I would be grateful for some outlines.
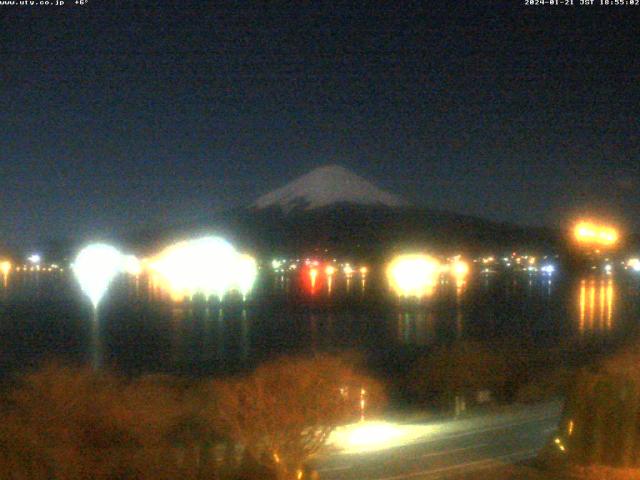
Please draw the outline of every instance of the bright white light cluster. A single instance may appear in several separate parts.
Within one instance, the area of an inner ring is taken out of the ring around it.
[[[629,269],[629,267],[636,272],[640,272],[640,259],[636,258],[632,258],[627,261],[627,266]]]
[[[107,244],[96,243],[88,246],[81,250],[74,262],[72,266],[73,271],[83,292],[88,296],[92,303],[94,308],[96,308],[106,292],[110,284],[116,275],[123,271],[125,263],[123,260],[124,256],[115,248]]]
[[[440,263],[435,259],[427,255],[419,254],[409,254],[398,256],[392,260],[387,269],[387,276],[391,287],[399,296],[408,297],[421,297],[430,295],[433,291],[437,283],[440,273]]]
[[[237,252],[231,244],[218,237],[205,237],[199,239],[180,242],[168,247],[149,262],[149,267],[163,287],[167,289],[173,299],[177,301],[192,297],[197,294],[208,296],[214,295],[221,299],[230,291],[237,291],[244,296],[252,289],[257,273],[257,266],[255,260],[251,256]]]
[[[122,263],[124,271],[130,275],[137,276],[142,273],[142,262],[134,255],[124,255],[122,259]]]
[[[217,237],[205,237],[199,239],[180,242],[168,247],[150,260],[141,261],[133,255],[124,255],[112,246],[100,243],[89,245],[80,251],[72,266],[75,275],[82,290],[89,297],[95,309],[103,298],[114,278],[121,272],[136,276],[141,274],[146,264],[151,274],[160,287],[166,289],[174,300],[180,301],[198,294],[208,296],[215,295],[221,299],[229,291],[238,291],[244,298],[253,287],[257,274],[257,264],[253,257],[238,252],[226,241]]]

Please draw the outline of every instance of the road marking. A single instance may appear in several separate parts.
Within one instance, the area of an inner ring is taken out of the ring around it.
[[[502,456],[495,459],[487,459],[484,463],[478,460],[477,465],[473,465],[474,468],[470,469],[463,469],[459,473],[461,474],[467,472],[477,472],[483,470],[505,466],[505,463],[498,461],[498,458],[503,459],[508,458],[511,462],[530,458],[537,453],[537,450],[533,450],[525,451],[524,450],[517,453]],[[434,477],[430,475],[430,480],[444,479],[448,476],[446,472]],[[524,451],[524,455],[520,453]]]
[[[418,441],[412,445],[423,445],[485,433],[504,429],[508,430],[532,423],[551,421],[559,421],[559,415],[545,415],[541,416],[531,417],[520,421],[509,423],[496,424],[473,430],[468,430],[440,436],[423,441]],[[537,452],[537,448],[533,450],[523,450],[499,457],[495,459],[484,459],[464,464],[447,467],[442,471],[456,470],[470,466],[487,464],[486,468],[494,466],[498,459],[506,458],[526,452],[528,454],[532,452]],[[451,453],[474,449],[492,445],[491,443],[483,443],[470,446],[457,448],[452,450],[441,450],[424,454],[417,457],[411,457],[414,459],[446,455]],[[318,472],[336,472],[354,469],[358,467],[357,463],[339,466],[322,468],[317,469]],[[386,477],[376,480],[390,480],[408,478],[429,473],[437,473],[438,470],[431,471],[426,470],[414,474]],[[548,427],[543,430],[544,433],[556,430],[556,427]]]
[[[482,443],[469,446],[456,448],[455,449],[441,450],[424,454],[417,457],[409,458],[405,459],[405,461],[414,460],[424,458],[434,457],[457,453],[464,451],[476,449],[493,445],[490,443]],[[348,470],[354,468],[354,465],[347,465],[343,466],[337,466],[333,467],[321,468],[316,471],[320,472],[334,472]],[[483,459],[482,461],[487,461],[487,459]]]
[[[517,459],[520,460],[528,458],[533,454],[537,453],[539,449],[526,449],[495,457],[444,467],[434,469],[430,469],[398,475],[386,477],[380,477],[374,480],[400,480],[412,478],[420,476],[429,476],[438,475],[441,477],[445,474],[452,471],[470,469],[471,466],[473,470],[479,470],[501,465],[500,461],[508,459],[513,460]]]
[[[459,452],[469,450],[476,449],[487,446],[492,445],[489,443],[482,443],[478,444],[469,446],[446,450],[442,450],[431,452],[421,455],[416,458],[425,458],[445,455]]]
[[[427,474],[429,475],[442,473],[453,470],[465,469],[467,467],[478,467],[481,465],[486,465],[480,468],[490,468],[494,466],[500,465],[499,460],[515,457],[529,458],[530,455],[537,453],[538,449],[526,449],[496,457],[483,459],[436,469],[431,469],[400,475],[389,477],[383,477],[375,480],[391,480],[409,478],[420,475]],[[439,452],[434,452],[423,455],[417,458],[423,458],[433,456],[444,453],[452,453],[492,445],[488,443],[484,443],[467,447],[463,447],[451,450]],[[348,470],[353,468],[353,465],[342,466],[323,468],[317,470],[319,473],[324,472],[332,472]]]
[[[319,472],[331,472],[348,470],[352,468],[352,465],[347,465],[345,466],[341,466],[322,468],[316,470]]]
[[[484,428],[472,430],[468,430],[458,433],[439,436],[423,442],[418,442],[418,444],[424,444],[437,442],[443,440],[448,440],[454,438],[458,438],[466,436],[489,432],[495,430],[508,429],[513,427],[517,427],[531,423],[535,423],[540,422],[554,420],[559,420],[559,416],[553,415],[554,416],[536,417],[525,421],[507,424],[498,424]]]

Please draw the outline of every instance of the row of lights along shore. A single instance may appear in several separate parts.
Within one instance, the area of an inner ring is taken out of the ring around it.
[[[173,301],[181,301],[197,294],[221,298],[230,291],[238,291],[244,298],[252,290],[259,267],[254,257],[237,251],[230,243],[220,237],[203,237],[177,243],[148,258],[139,259],[133,255],[126,255],[106,244],[92,244],[81,250],[71,267],[83,291],[96,308],[114,277],[122,272],[137,276],[144,272],[149,275],[153,283],[168,292]],[[388,262],[385,272],[390,288],[400,297],[427,297],[433,290],[442,274],[448,274],[459,284],[463,283],[471,271],[471,263],[458,255],[443,261],[432,255],[418,251],[398,255]],[[321,275],[331,278],[340,272],[347,277],[359,275],[364,279],[369,273],[369,266],[334,261],[322,262],[315,259],[275,259],[270,263],[274,272],[282,274],[304,269],[312,283]],[[620,242],[620,234],[615,227],[592,220],[582,220],[575,223],[571,236],[574,244],[584,251],[594,254],[613,251]],[[497,265],[518,271],[539,272],[548,275],[554,274],[556,267],[551,256],[518,255],[514,254],[500,258],[492,255],[471,260],[479,265],[481,273],[495,273]],[[0,271],[5,281],[10,272],[64,272],[65,268],[56,264],[43,264],[40,254],[32,254],[27,259],[27,263],[14,266],[10,260],[0,260]],[[640,272],[640,258],[633,257],[622,263],[624,269]],[[609,262],[601,268],[607,274],[612,274],[613,266]]]

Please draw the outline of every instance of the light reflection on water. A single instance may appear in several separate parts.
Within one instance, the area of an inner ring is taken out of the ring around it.
[[[578,325],[578,330],[581,335],[592,333],[599,333],[611,330],[613,328],[613,324],[615,301],[615,291],[614,280],[610,277],[605,278],[592,278],[580,280],[579,287],[579,295],[578,306],[579,310]]]
[[[4,344],[0,354],[0,370],[16,368],[47,355],[78,355],[79,344],[89,357],[104,363],[115,363],[121,368],[202,373],[238,370],[280,353],[353,349],[377,355],[393,356],[404,349],[416,351],[466,338],[523,337],[546,343],[606,341],[625,336],[638,321],[638,285],[622,278],[596,277],[551,279],[539,276],[492,276],[470,277],[466,282],[440,281],[432,296],[421,300],[399,299],[390,294],[384,281],[374,275],[336,273],[328,278],[320,273],[314,286],[301,280],[305,272],[262,278],[253,297],[245,304],[236,298],[222,304],[201,299],[192,303],[174,304],[164,295],[152,279],[144,276],[124,278],[115,285],[101,309],[99,325],[92,325],[90,311],[70,278],[64,275],[30,272],[23,275],[12,274],[0,290],[0,336]]]
[[[399,343],[407,345],[427,346],[431,344],[435,341],[434,318],[432,312],[406,312],[402,313],[398,313],[398,339]]]

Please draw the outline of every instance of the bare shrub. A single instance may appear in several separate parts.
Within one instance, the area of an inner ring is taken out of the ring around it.
[[[244,446],[256,461],[274,470],[279,479],[295,478],[303,463],[321,447],[333,429],[340,424],[351,422],[358,418],[362,389],[366,392],[368,408],[373,409],[383,404],[384,400],[381,386],[373,380],[358,373],[352,363],[344,358],[332,356],[319,356],[314,358],[284,357],[261,365],[251,374],[241,378],[212,382],[211,387],[216,400],[215,406],[210,413],[223,428],[228,435]]]

